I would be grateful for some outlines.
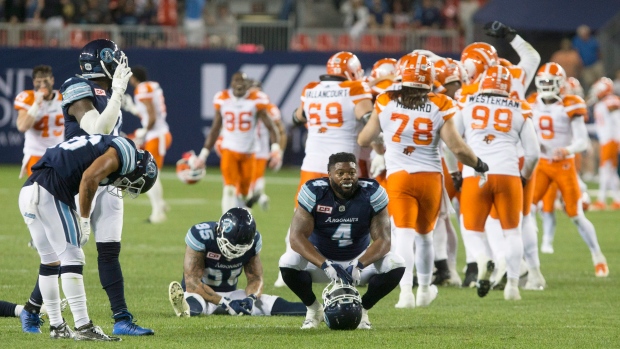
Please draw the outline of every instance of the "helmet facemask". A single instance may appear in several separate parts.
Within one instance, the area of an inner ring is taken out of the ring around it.
[[[544,99],[555,99],[559,98],[563,84],[564,84],[563,78],[561,77],[549,74],[545,74],[543,75],[537,75],[535,78],[535,84],[539,96]]]

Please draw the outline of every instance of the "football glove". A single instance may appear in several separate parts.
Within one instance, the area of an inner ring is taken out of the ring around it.
[[[243,314],[247,315],[251,315],[254,307],[254,305],[257,300],[257,296],[254,294],[250,294],[245,298],[241,300],[242,312]]]
[[[133,74],[130,67],[128,65],[128,61],[126,56],[123,53],[116,69],[112,81],[112,90],[117,93],[121,96],[123,96],[127,88],[128,81]]]
[[[136,147],[141,148],[145,141],[145,137],[147,132],[147,129],[145,128],[139,128],[135,130],[134,134],[134,138],[133,140],[136,146]]]
[[[514,29],[498,21],[492,21],[494,22],[489,22],[484,25],[486,35],[493,37],[505,39],[510,42],[514,39],[517,33]]]
[[[458,171],[450,174],[452,179],[452,181],[456,191],[460,193],[463,181],[462,172]]]
[[[83,247],[89,240],[91,227],[90,224],[90,218],[88,218],[80,217],[80,247]]]
[[[323,269],[328,277],[334,281],[336,281],[341,278],[344,283],[352,284],[353,280],[351,275],[339,264],[333,262],[329,260],[327,260],[321,265],[321,269]]]
[[[378,154],[371,160],[370,173],[371,177],[374,178],[378,177],[382,172],[386,170],[385,160],[384,155],[380,155]]]
[[[242,300],[232,300],[232,301],[227,297],[222,297],[219,304],[218,305],[225,310],[231,315],[235,316],[244,314],[244,310],[242,304],[241,305]]]
[[[489,169],[487,164],[483,162],[480,158],[478,158],[478,162],[476,166],[477,167],[474,167],[475,172],[475,176],[480,176],[479,185],[480,188],[484,186],[487,181],[487,175],[486,173]]]
[[[275,172],[279,171],[282,165],[282,161],[283,153],[281,148],[279,144],[274,142],[271,146],[270,156],[269,163],[269,168],[270,168]]]
[[[362,263],[357,260],[354,260],[349,263],[349,265],[346,269],[347,273],[350,274],[353,282],[351,283],[355,286],[359,286],[361,279],[361,271],[364,267]]]
[[[38,122],[44,115],[44,113],[39,113],[39,110],[41,105],[44,98],[45,93],[44,89],[38,89],[40,90],[34,92],[34,102],[32,106],[28,109],[27,113],[30,117],[34,118],[35,122]]]

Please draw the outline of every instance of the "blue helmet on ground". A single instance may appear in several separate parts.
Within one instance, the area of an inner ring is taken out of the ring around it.
[[[105,77],[112,79],[115,71],[122,57],[123,53],[113,41],[105,39],[98,39],[90,42],[82,48],[79,58],[79,62],[82,73],[82,77],[86,79],[91,79]]]
[[[360,294],[354,286],[342,281],[340,278],[336,281],[332,281],[324,290],[322,295],[324,311],[324,319],[328,327],[332,330],[353,330],[357,328],[361,321],[363,308]]]
[[[235,207],[229,210],[221,216],[218,224],[216,241],[222,253],[226,258],[231,259],[238,258],[244,255],[253,245],[256,232],[256,224],[250,212],[244,208]]]

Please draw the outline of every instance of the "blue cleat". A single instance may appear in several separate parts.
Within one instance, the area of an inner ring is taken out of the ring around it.
[[[139,336],[154,335],[154,331],[151,329],[141,327],[135,324],[133,319],[133,315],[127,311],[123,311],[119,313],[112,316],[116,321],[113,327],[113,335],[120,335]]]
[[[23,332],[28,333],[38,334],[42,333],[40,328],[44,321],[40,318],[39,314],[33,313],[23,310],[20,314],[20,319],[22,327]]]

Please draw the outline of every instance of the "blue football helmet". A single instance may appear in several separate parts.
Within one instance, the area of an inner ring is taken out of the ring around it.
[[[158,168],[152,155],[147,150],[137,150],[136,158],[137,160],[135,169],[132,172],[117,179],[112,184],[112,188],[109,187],[109,192],[114,195],[121,197],[127,195],[135,199],[139,194],[148,192],[153,186],[158,176]]]
[[[82,77],[86,79],[92,79],[101,77],[105,77],[112,79],[115,71],[121,59],[124,54],[113,41],[105,39],[98,39],[90,42],[82,48],[79,58],[79,62],[82,73]]]
[[[256,231],[256,224],[250,212],[243,208],[236,207],[229,210],[221,216],[218,224],[216,240],[219,248],[224,256],[229,259],[238,258],[242,256],[252,247]]]
[[[355,287],[339,279],[327,285],[322,294],[324,311],[324,319],[328,327],[332,330],[353,330],[357,328],[361,321],[362,317],[362,301],[359,293]]]

